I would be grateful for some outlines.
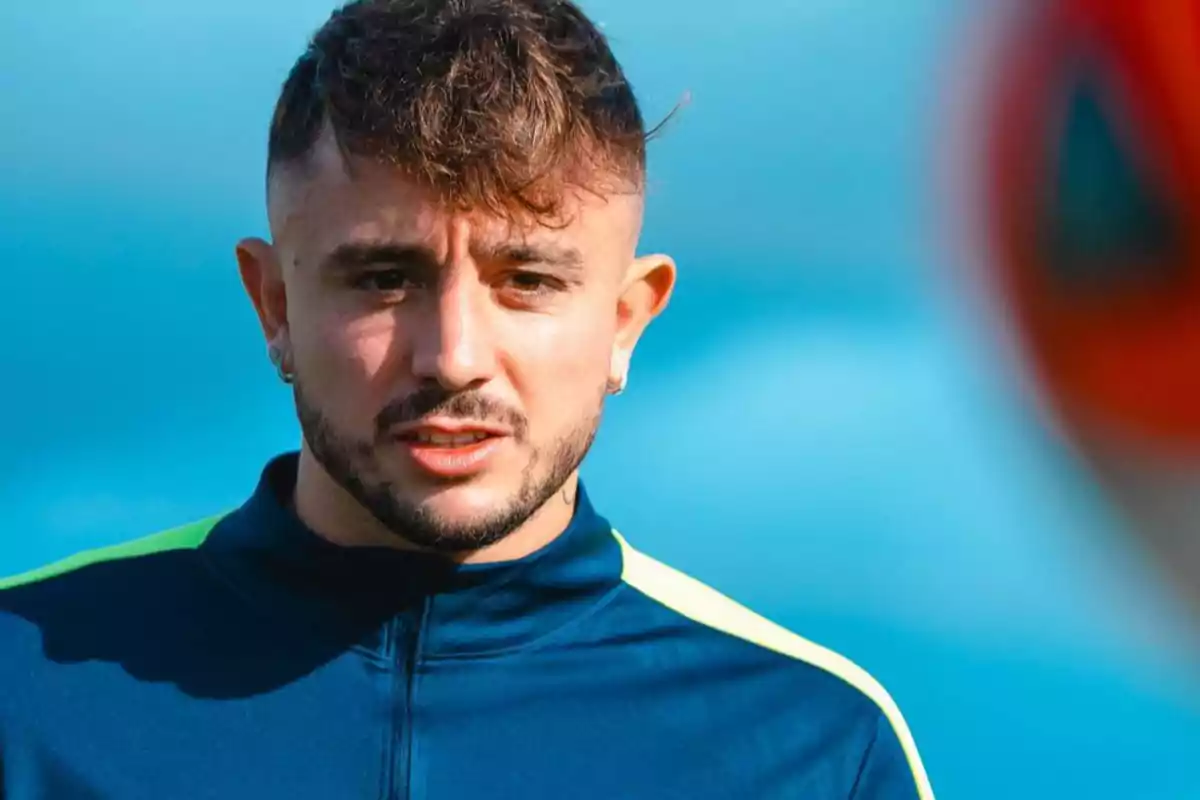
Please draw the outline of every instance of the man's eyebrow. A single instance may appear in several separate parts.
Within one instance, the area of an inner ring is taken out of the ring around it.
[[[406,243],[381,241],[383,242],[347,242],[339,245],[321,260],[321,270],[334,272],[359,268],[375,265],[395,265],[434,266],[437,262],[436,255],[426,247]]]
[[[510,243],[497,246],[489,252],[489,256],[497,260],[518,264],[544,264],[568,270],[581,270],[584,264],[584,260],[580,251],[576,248],[545,243]]]

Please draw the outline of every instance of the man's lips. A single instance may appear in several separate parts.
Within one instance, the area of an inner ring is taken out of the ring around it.
[[[452,420],[426,420],[420,422],[398,426],[391,431],[394,437],[406,443],[445,447],[466,446],[488,439],[510,436],[512,432],[505,427],[490,423]]]
[[[460,421],[424,421],[420,423],[397,427],[393,434],[418,468],[430,475],[441,478],[466,478],[483,471],[496,454],[503,442],[511,436],[511,432],[499,426],[489,424]]]

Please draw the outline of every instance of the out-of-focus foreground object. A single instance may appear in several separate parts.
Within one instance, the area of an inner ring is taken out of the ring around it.
[[[1055,0],[1025,3],[1005,30],[998,60],[991,65],[984,106],[982,177],[984,224],[992,289],[1013,329],[1029,374],[1065,434],[1131,529],[1173,575],[1200,613],[1200,0]]]

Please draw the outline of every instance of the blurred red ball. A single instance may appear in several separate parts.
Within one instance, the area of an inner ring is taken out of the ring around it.
[[[1185,451],[1200,452],[1200,0],[1066,0],[1036,3],[1013,32],[991,86],[985,162],[988,234],[997,285],[1040,384],[1068,425],[1114,430]]]

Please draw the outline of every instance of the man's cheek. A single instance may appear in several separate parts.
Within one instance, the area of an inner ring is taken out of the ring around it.
[[[384,313],[356,320],[335,331],[339,350],[345,354],[356,373],[373,383],[393,383],[402,376],[398,374],[407,363],[407,342],[403,329],[391,314]]]
[[[607,354],[580,346],[576,348],[563,348],[546,368],[543,379],[543,385],[554,385],[546,391],[554,405],[561,410],[561,416],[577,413],[580,407],[594,400],[598,386],[606,382],[608,361]]]
[[[392,328],[379,319],[349,319],[339,315],[331,314],[314,327],[315,334],[313,346],[322,371],[333,378],[351,383],[369,382],[384,370],[388,362],[395,360],[393,349],[395,339],[392,333]]]

